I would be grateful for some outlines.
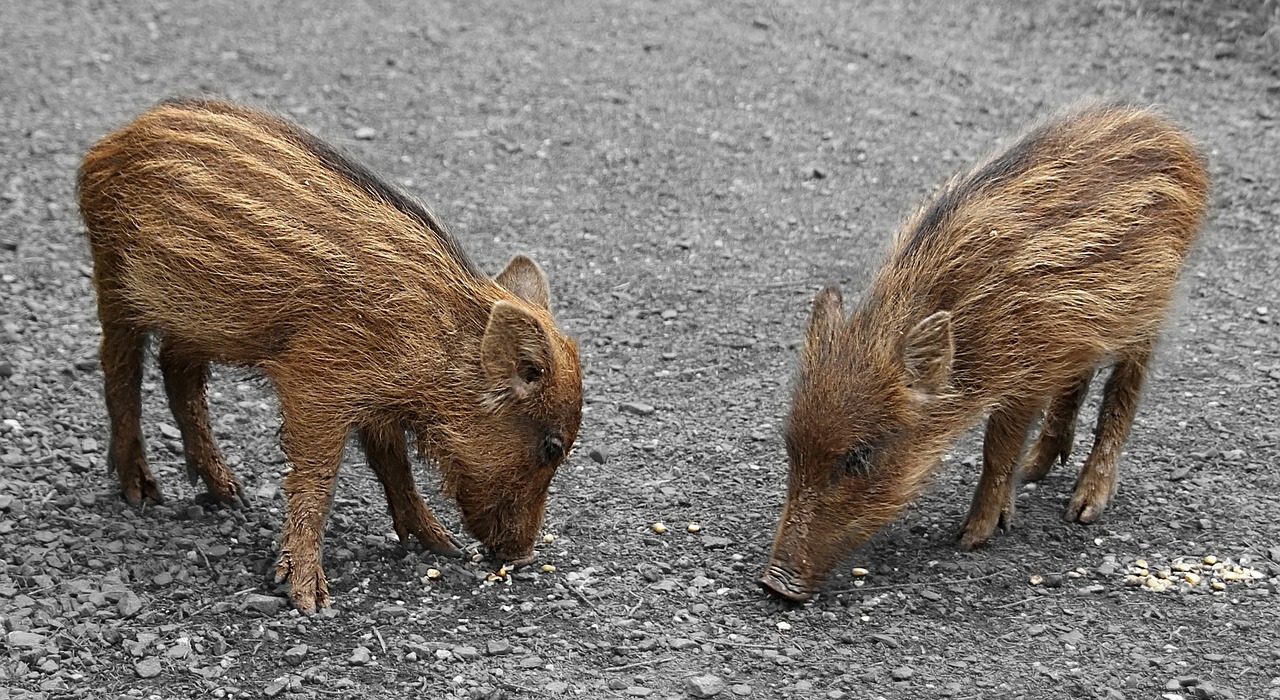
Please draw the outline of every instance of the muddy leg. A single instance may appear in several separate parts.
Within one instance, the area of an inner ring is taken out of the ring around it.
[[[1083,468],[1065,516],[1065,520],[1091,524],[1099,518],[1116,490],[1118,459],[1126,441],[1136,413],[1147,368],[1151,355],[1151,347],[1146,347],[1133,356],[1119,359],[1105,385],[1095,433],[1094,444]]]
[[[1024,465],[1021,476],[1028,481],[1039,481],[1046,476],[1055,461],[1065,466],[1073,445],[1077,414],[1086,395],[1093,376],[1093,370],[1078,378],[1076,382],[1051,399],[1045,414],[1041,432]]]
[[[1013,492],[1016,479],[1016,467],[1025,443],[1028,431],[1037,409],[1025,407],[999,407],[989,418],[984,440],[983,457],[983,469],[969,514],[962,528],[958,546],[964,550],[971,550],[985,543],[994,532],[997,525],[1006,530],[1011,527],[1014,514]]]
[[[148,500],[157,503],[163,502],[163,496],[154,477],[146,464],[145,448],[141,432],[141,399],[140,390],[143,355],[147,332],[127,323],[104,320],[100,359],[104,374],[105,396],[110,423],[109,467],[115,471],[120,483],[123,497],[132,505],[137,506]]]
[[[321,564],[321,542],[349,427],[334,414],[316,406],[303,404],[282,388],[281,395],[283,445],[292,468],[284,481],[286,500],[286,516],[279,560],[276,567],[276,582],[290,582],[290,598],[299,611],[308,614],[329,605],[328,585]]]
[[[198,475],[203,481],[211,497],[222,503],[247,505],[247,500],[237,480],[225,463],[214,441],[209,424],[206,399],[207,363],[190,360],[177,351],[167,337],[161,342],[159,360],[171,411],[182,435],[188,474],[193,483]]]
[[[406,544],[411,533],[430,551],[446,556],[461,556],[459,544],[454,538],[438,521],[416,489],[407,452],[405,433],[400,427],[377,424],[361,427],[359,434],[370,464],[383,486],[395,529],[402,543]]]

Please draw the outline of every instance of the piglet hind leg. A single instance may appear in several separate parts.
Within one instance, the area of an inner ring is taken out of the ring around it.
[[[1037,411],[1033,406],[1001,406],[988,419],[983,448],[983,469],[968,516],[960,532],[958,544],[960,549],[968,551],[983,545],[994,533],[997,527],[1007,530],[1012,526],[1015,510],[1013,496],[1018,464],[1029,429]]]
[[[297,400],[281,388],[282,432],[285,453],[293,467],[285,479],[286,515],[279,559],[275,571],[275,582],[289,582],[290,599],[299,611],[309,615],[320,607],[328,607],[330,603],[327,580],[321,566],[321,544],[349,426],[337,419],[333,413]]]
[[[1142,387],[1151,355],[1151,348],[1149,344],[1138,351],[1120,359],[1116,363],[1105,385],[1092,448],[1077,482],[1074,494],[1065,514],[1065,520],[1086,524],[1094,522],[1100,517],[1116,490],[1119,458],[1136,414]]]
[[[208,370],[206,362],[194,360],[184,356],[167,336],[160,344],[159,362],[171,410],[182,436],[188,473],[193,482],[198,477],[203,481],[212,500],[231,505],[248,505],[243,489],[226,464],[213,438],[209,423],[206,398]]]
[[[416,488],[408,456],[405,430],[393,423],[369,423],[360,428],[359,435],[371,467],[377,475],[383,487],[395,530],[402,544],[407,544],[410,536],[416,537],[420,543],[430,551],[440,555],[462,557],[461,544],[437,519],[428,507]]]
[[[147,337],[147,331],[128,323],[110,320],[108,304],[100,304],[100,314],[103,318],[100,358],[104,376],[105,396],[110,422],[109,466],[116,474],[120,484],[123,498],[131,505],[137,506],[147,502],[160,503],[164,500],[160,489],[146,462],[145,448],[141,431],[141,386],[143,353]]]
[[[1088,392],[1093,375],[1091,371],[1078,377],[1076,381],[1051,399],[1046,409],[1039,436],[1025,459],[1021,477],[1027,481],[1039,481],[1047,475],[1055,462],[1065,465],[1069,457],[1074,441],[1076,420],[1079,409]]]

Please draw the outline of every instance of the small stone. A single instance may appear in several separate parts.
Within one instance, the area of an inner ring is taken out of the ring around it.
[[[182,436],[179,429],[161,421],[157,426],[162,436],[167,439],[174,440],[180,440]]]
[[[1073,630],[1060,636],[1059,640],[1065,644],[1068,644],[1074,646],[1078,646],[1084,639],[1084,634],[1077,630]]]
[[[870,641],[877,642],[893,649],[899,648],[901,645],[897,639],[887,634],[879,633],[872,633],[867,637]]]
[[[1201,681],[1198,677],[1192,676],[1179,676],[1176,680],[1179,687],[1190,687],[1199,685]]]
[[[653,690],[649,688],[641,686],[628,686],[624,692],[628,695],[634,697],[646,697],[651,694],[652,694]]]
[[[924,598],[931,601],[937,601],[941,600],[942,596],[938,593],[934,591],[928,589],[924,589],[919,591],[919,595]]]
[[[588,452],[588,456],[590,459],[598,464],[605,464],[609,458],[609,454],[606,448],[596,446],[592,446]]]
[[[1170,474],[1169,479],[1172,481],[1180,481],[1188,477],[1192,468],[1189,466],[1175,468]]]
[[[299,644],[288,649],[284,654],[284,659],[286,663],[292,666],[299,666],[303,661],[309,649],[308,645],[304,644]]]
[[[7,638],[8,646],[12,648],[33,648],[42,646],[45,640],[45,636],[41,634],[25,631],[15,630],[8,633]]]
[[[735,695],[743,697],[751,695],[753,691],[752,687],[747,684],[735,684],[730,687],[731,692]]]
[[[1055,573],[1052,573],[1044,575],[1043,585],[1047,588],[1058,588],[1062,586],[1063,578],[1061,574]]]
[[[543,662],[539,656],[535,655],[530,655],[520,659],[518,663],[519,667],[527,669],[534,668],[541,666]]]
[[[285,690],[288,686],[289,680],[287,676],[283,676],[271,681],[264,689],[264,694],[268,697],[275,697]]]
[[[703,536],[701,540],[703,547],[707,549],[723,549],[732,545],[732,540],[725,537],[721,537]]]
[[[465,661],[469,661],[479,659],[481,655],[478,649],[472,646],[458,646],[453,649],[453,655],[460,660]]]
[[[176,643],[167,650],[166,655],[171,658],[182,659],[190,655],[192,649],[191,644],[189,639],[184,637],[179,639]]]
[[[500,656],[510,654],[512,650],[511,644],[508,640],[500,638],[501,639],[491,639],[486,642],[486,653],[490,656]]]
[[[286,605],[286,600],[280,597],[258,594],[248,594],[242,602],[242,609],[257,612],[269,617],[272,617],[279,613]]]
[[[368,126],[363,126],[356,129],[353,136],[358,140],[371,140],[377,137],[377,130]]]
[[[891,676],[894,681],[906,681],[910,679],[914,676],[914,670],[906,666],[893,669]]]
[[[640,402],[623,402],[617,405],[619,411],[633,414],[639,416],[647,416],[652,414],[657,410],[652,405]]]
[[[567,692],[569,686],[567,682],[557,680],[548,683],[543,687],[547,692],[553,695],[561,695]]]
[[[162,666],[160,660],[154,657],[150,657],[140,661],[135,664],[135,670],[138,676],[142,678],[152,678],[158,676],[162,671]]]
[[[679,651],[682,650],[697,646],[697,642],[688,638],[676,638],[669,641],[668,646],[673,650]]]
[[[358,666],[368,665],[372,658],[371,651],[366,647],[362,645],[355,648],[347,660],[347,664]]]
[[[686,682],[686,691],[691,697],[700,698],[709,698],[714,697],[719,694],[725,689],[725,685],[724,681],[715,675],[708,674],[691,677]]]
[[[136,594],[131,591],[125,591],[121,596],[117,604],[117,611],[121,618],[129,618],[133,617],[139,613],[143,606],[143,602]]]

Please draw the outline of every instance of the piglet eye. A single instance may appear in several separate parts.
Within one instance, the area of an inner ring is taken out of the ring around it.
[[[528,384],[532,384],[542,378],[544,371],[540,366],[533,362],[527,361],[522,361],[517,368],[518,375],[522,381]]]
[[[565,447],[563,439],[558,435],[551,434],[544,437],[540,447],[540,455],[541,462],[545,465],[557,464],[565,457]]]
[[[839,474],[844,476],[865,477],[871,472],[872,446],[864,444],[852,448],[847,451],[837,460],[836,469]]]

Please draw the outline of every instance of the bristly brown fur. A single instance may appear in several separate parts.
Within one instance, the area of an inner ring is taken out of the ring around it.
[[[394,523],[402,539],[412,534],[435,551],[455,553],[452,537],[435,519],[416,491],[407,459],[406,431],[416,432],[419,447],[438,462],[444,487],[457,498],[467,528],[504,558],[530,557],[550,478],[563,455],[547,463],[542,448],[549,436],[571,446],[581,417],[581,378],[576,344],[559,331],[550,313],[545,277],[535,263],[519,255],[495,281],[481,275],[435,215],[366,169],[285,120],[238,105],[208,99],[162,103],[92,147],[79,172],[80,202],[93,253],[103,338],[102,356],[112,433],[110,460],[131,503],[162,496],[146,464],[139,426],[142,347],[149,331],[162,332],[160,360],[172,409],[182,431],[189,470],[224,502],[244,498],[210,436],[204,391],[209,361],[257,367],[271,379],[281,396],[284,447],[294,467],[285,482],[288,510],[278,576],[291,580],[291,596],[303,611],[328,603],[327,588],[320,565],[320,539],[344,443],[354,427],[386,491]]]
[[[983,544],[997,526],[1011,523],[1017,467],[1030,426],[1048,403],[1043,429],[1023,471],[1029,479],[1042,477],[1053,460],[1066,460],[1080,401],[1098,366],[1114,361],[1092,450],[1068,510],[1068,519],[1091,523],[1114,493],[1116,461],[1132,421],[1144,373],[1181,269],[1204,219],[1209,186],[1202,159],[1190,139],[1153,110],[1091,103],[1047,121],[948,184],[904,224],[864,300],[849,317],[832,324],[831,292],[819,293],[786,434],[791,467],[787,502],[763,585],[786,597],[805,598],[837,563],[920,494],[945,447],[982,416],[988,416],[982,479],[959,543],[965,549]],[[871,456],[868,478],[833,477],[833,466],[861,448]]]

